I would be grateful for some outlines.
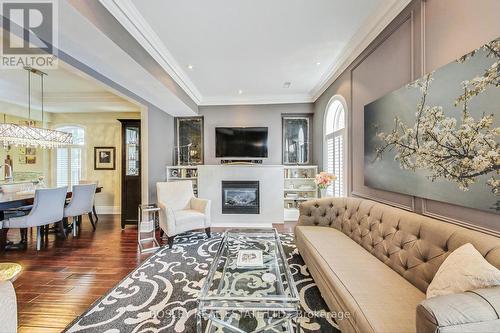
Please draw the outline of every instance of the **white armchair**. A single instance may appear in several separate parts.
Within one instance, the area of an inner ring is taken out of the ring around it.
[[[210,227],[211,223],[210,214],[210,200],[196,198],[194,195],[191,181],[178,181],[174,182],[161,182],[157,183],[157,199],[160,210],[159,219],[160,227],[167,236],[169,246],[172,247],[175,235],[191,230],[204,228],[209,238],[210,236]]]

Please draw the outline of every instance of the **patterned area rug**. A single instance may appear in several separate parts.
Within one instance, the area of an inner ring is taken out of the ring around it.
[[[153,255],[138,268],[131,273],[109,292],[93,304],[89,309],[66,328],[65,332],[104,332],[108,333],[129,332],[196,332],[196,319],[197,297],[210,267],[211,261],[217,251],[221,238],[221,234],[214,234],[209,240],[202,232],[189,232],[177,237],[173,249],[165,247]],[[340,332],[295,246],[293,234],[281,234],[283,248],[286,253],[292,274],[300,295],[302,312],[300,320],[303,332],[336,333]]]

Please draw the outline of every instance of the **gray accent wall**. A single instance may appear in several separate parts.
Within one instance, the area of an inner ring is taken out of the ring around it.
[[[168,165],[172,165],[173,160],[174,138],[174,117],[155,107],[149,107],[147,119],[148,125],[148,172],[149,194],[149,202],[156,202],[156,182],[165,181],[166,175],[166,171],[165,167]]]
[[[363,166],[363,142],[364,106],[388,93],[397,89],[419,77],[444,65],[480,46],[500,36],[500,21],[497,16],[500,11],[500,0],[414,0],[408,6],[333,83],[314,103],[314,154],[315,162],[321,166],[323,162],[323,142],[322,137],[324,113],[331,98],[338,94],[343,96],[347,102],[349,143],[348,151],[349,157],[348,174],[349,194],[393,205],[414,212],[500,236],[500,225],[497,215],[481,211],[397,193],[372,189],[364,185]]]
[[[215,128],[220,127],[257,126],[268,127],[269,131],[268,141],[269,149],[269,158],[263,159],[263,163],[273,165],[282,164],[282,124],[281,115],[284,113],[313,113],[313,104],[287,104],[265,105],[247,105],[225,106],[199,106],[199,115],[204,116],[204,148],[205,164],[220,164],[220,159],[215,157]]]

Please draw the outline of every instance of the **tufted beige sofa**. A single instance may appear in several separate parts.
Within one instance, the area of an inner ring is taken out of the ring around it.
[[[458,294],[425,299],[425,292],[440,265],[451,252],[465,243],[471,243],[493,265],[500,268],[500,239],[474,231],[375,202],[356,198],[326,198],[303,203],[300,208],[300,216],[295,231],[297,247],[331,311],[350,313],[344,320],[337,320],[342,332],[395,332],[500,332],[500,287],[479,290]]]

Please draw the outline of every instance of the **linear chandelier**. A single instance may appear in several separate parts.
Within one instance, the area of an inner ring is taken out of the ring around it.
[[[73,141],[72,134],[51,129],[35,127],[35,122],[31,122],[31,73],[41,76],[41,85],[42,101],[41,106],[42,118],[41,122],[43,126],[44,108],[44,76],[47,74],[39,70],[29,67],[23,67],[28,73],[28,125],[20,125],[12,123],[6,123],[4,114],[4,123],[0,124],[0,140],[5,148],[11,145],[25,147],[36,147],[52,149],[72,144]]]

